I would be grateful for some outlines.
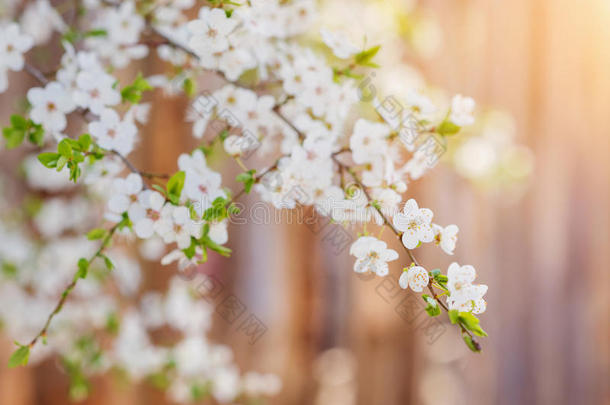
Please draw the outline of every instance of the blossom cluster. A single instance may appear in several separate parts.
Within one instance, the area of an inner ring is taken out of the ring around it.
[[[456,248],[458,226],[434,224],[432,210],[421,208],[413,197],[403,201],[409,185],[432,168],[429,141],[443,142],[474,122],[475,101],[460,95],[434,100],[423,87],[409,90],[398,126],[390,123],[377,107],[363,101],[361,79],[378,66],[375,60],[381,46],[366,47],[331,29],[314,30],[317,8],[314,0],[237,2],[217,0],[205,5],[189,0],[147,2],[90,0],[83,2],[84,10],[73,10],[79,24],[67,20],[45,0],[39,0],[27,6],[18,23],[0,23],[0,93],[8,88],[7,72],[26,69],[39,83],[27,91],[28,108],[23,115],[15,114],[2,132],[10,149],[27,140],[41,150],[37,157],[24,159],[28,187],[55,195],[28,217],[46,244],[37,255],[27,254],[34,239],[14,230],[2,232],[0,261],[11,275],[0,296],[19,303],[0,313],[10,332],[21,343],[9,362],[14,366],[55,353],[63,357],[67,370],[77,370],[75,396],[83,393],[82,375],[100,373],[117,366],[136,379],[162,377],[162,386],[175,401],[188,402],[209,394],[222,403],[277,393],[280,385],[275,376],[239,372],[228,348],[207,340],[212,309],[193,294],[192,284],[174,276],[166,293],[146,293],[137,298],[142,271],[135,261],[110,243],[115,239],[138,240],[141,257],[167,265],[177,263],[178,273],[205,262],[211,253],[230,256],[228,218],[237,212],[236,198],[252,191],[279,210],[307,206],[341,226],[358,228],[361,235],[349,249],[356,258],[353,270],[387,276],[390,272],[389,262],[399,261],[399,253],[367,231],[367,222],[386,227],[399,238],[409,259],[398,284],[419,293],[427,288],[433,296],[423,295],[430,316],[437,316],[443,306],[473,352],[481,349],[473,335],[486,336],[474,315],[484,312],[487,286],[474,284],[475,268],[452,263],[446,275],[437,270],[428,271],[418,263],[412,251],[427,243],[434,243],[451,256]],[[189,96],[190,104],[184,115],[200,147],[178,156],[176,173],[156,175],[139,170],[129,159],[142,141],[140,131],[148,122],[151,104],[142,100],[157,88],[169,96]],[[54,31],[60,32],[62,55],[56,68],[47,75],[25,61],[25,55],[52,40]],[[244,186],[236,193],[225,186],[220,172],[210,166],[209,154],[221,154],[244,169],[235,180]],[[163,72],[145,78],[140,74],[126,84],[124,70],[132,61],[156,56],[167,64]],[[149,332],[166,326],[180,333],[181,339],[170,347],[156,345]],[[62,192],[76,189],[99,206],[93,214],[79,198],[67,198]],[[271,160],[265,170],[248,169],[244,162]],[[99,332],[113,335],[112,347],[102,347]],[[50,20],[34,31],[30,21]],[[32,316],[16,317],[14,307]],[[303,39],[314,34],[317,47]],[[112,296],[111,278],[116,285],[118,296]],[[210,81],[221,82],[213,88],[206,88]],[[41,339],[51,344],[39,349]]]

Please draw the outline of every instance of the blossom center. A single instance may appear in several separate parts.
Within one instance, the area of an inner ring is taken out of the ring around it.
[[[160,217],[159,212],[154,210],[150,208],[149,207],[146,211],[146,215],[151,219],[154,221],[158,220]]]

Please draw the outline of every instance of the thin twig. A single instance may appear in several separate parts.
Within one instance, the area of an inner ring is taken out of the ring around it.
[[[111,150],[110,152],[115,155],[119,157],[120,159],[131,172],[138,174],[143,177],[150,178],[169,178],[170,176],[166,174],[155,174],[151,173],[143,172],[138,169],[123,155],[119,152],[115,150]],[[25,70],[42,84],[45,85],[51,82],[43,75],[41,71],[28,63],[25,63],[24,66]],[[95,116],[90,110],[86,109],[79,108],[77,111],[87,122],[91,122],[95,117]]]
[[[24,64],[24,70],[40,82],[41,84],[46,85],[50,82],[42,73],[42,72],[33,66],[26,62]]]
[[[404,249],[407,253],[414,264],[418,266],[421,266],[417,260],[411,249],[406,248],[402,243],[402,233],[398,231],[376,204],[372,204],[373,199],[372,199],[363,183],[353,169],[341,162],[333,154],[332,158],[341,169],[347,171],[355,182],[362,190],[369,203],[377,212],[383,220],[385,225],[392,230],[399,240]],[[443,309],[447,312],[450,310],[447,307],[433,289],[432,282],[433,278],[430,276],[427,286],[432,296]],[[462,332],[468,334],[472,340],[473,344],[478,347],[480,347],[480,345],[470,332],[460,323],[459,324]]]
[[[44,325],[37,335],[30,341],[29,346],[30,348],[34,346],[41,337],[44,338],[53,319],[62,309],[67,299],[79,280],[78,271],[77,271],[74,276],[72,281],[63,291],[60,299],[53,310],[49,315]],[[89,267],[93,261],[95,259],[101,255],[109,244],[120,223],[116,223],[107,233],[98,249],[87,261],[87,267]]]

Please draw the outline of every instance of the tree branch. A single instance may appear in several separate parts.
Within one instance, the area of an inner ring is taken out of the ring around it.
[[[155,174],[151,173],[143,172],[138,169],[122,154],[115,150],[110,150],[110,152],[118,157],[131,172],[138,174],[143,177],[150,178],[169,178],[170,176],[166,174]],[[32,65],[26,62],[24,65],[25,70],[42,84],[47,85],[50,81],[45,77],[43,73]],[[86,109],[79,109],[78,111],[83,117],[85,121],[90,122],[94,119],[94,115],[90,111]]]
[[[354,181],[362,190],[368,201],[370,206],[374,208],[384,221],[384,225],[391,229],[394,234],[396,235],[399,240],[401,245],[407,253],[414,264],[418,266],[421,266],[411,249],[405,247],[402,242],[402,233],[397,230],[376,204],[372,204],[373,200],[367,190],[366,187],[352,168],[344,164],[337,159],[336,155],[332,155],[332,158],[338,166],[340,168],[348,172]],[[449,312],[448,307],[442,301],[435,291],[432,284],[433,278],[429,277],[427,287],[432,296],[443,309],[447,312]],[[473,343],[476,347],[480,347],[480,345],[470,332],[460,323],[459,323],[462,333],[469,335]]]
[[[79,277],[80,268],[74,275],[72,282],[66,287],[62,293],[61,297],[54,309],[49,315],[44,325],[37,335],[30,341],[29,346],[31,348],[35,345],[40,338],[45,338],[49,327],[53,319],[62,309],[68,297],[77,284]],[[100,257],[109,244],[120,223],[116,223],[107,233],[98,249],[87,261],[87,267],[89,267],[95,258]]]

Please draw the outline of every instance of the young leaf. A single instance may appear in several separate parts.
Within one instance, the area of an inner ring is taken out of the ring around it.
[[[195,93],[196,91],[195,84],[191,78],[186,78],[183,82],[183,89],[185,93],[188,97],[192,97]]]
[[[91,138],[92,137],[88,134],[84,134],[79,137],[78,142],[81,151],[88,151],[92,141]]]
[[[365,66],[376,68],[380,66],[372,62],[373,57],[377,54],[381,46],[377,44],[377,46],[372,47],[361,52],[355,55],[355,62],[360,65]]]
[[[28,139],[31,143],[37,145],[37,146],[41,146],[43,145],[44,135],[44,131],[41,125],[37,124],[35,124],[31,122],[31,126],[28,135]]]
[[[435,299],[426,294],[423,294],[422,297],[427,304],[426,308],[425,309],[428,314],[433,317],[441,314],[441,311],[439,306]]]
[[[10,120],[11,124],[14,128],[24,130],[28,128],[27,120],[23,117],[19,115],[13,114],[15,115],[11,115]]]
[[[154,89],[143,77],[140,72],[133,83],[129,85],[124,87],[121,91],[122,102],[129,102],[133,104],[139,103],[142,97],[142,93],[145,91]]]
[[[72,155],[72,148],[68,140],[64,139],[58,145],[58,153],[62,156],[66,158],[70,158]]]
[[[46,152],[38,155],[38,159],[45,167],[50,168],[54,168],[57,166],[60,155],[57,153],[50,152]]]
[[[102,259],[103,258],[105,265],[108,270],[112,270],[114,268],[114,264],[113,263],[109,257],[105,255],[101,255]]]
[[[3,128],[3,136],[6,140],[6,148],[11,149],[18,147],[23,142],[25,135],[25,131],[12,127]]]
[[[166,193],[167,194],[165,189],[159,185],[157,184],[153,184],[152,187],[155,190],[159,192],[164,196],[167,197]]]
[[[8,368],[14,368],[19,366],[23,366],[27,365],[29,357],[30,351],[29,346],[25,345],[19,345],[20,347],[16,350],[13,353],[9,359],[8,364]]]
[[[117,334],[120,328],[120,322],[118,318],[116,313],[112,312],[107,318],[106,323],[106,331],[113,335]]]
[[[487,336],[487,333],[481,328],[479,319],[475,315],[470,312],[459,312],[459,320],[464,327],[472,332],[476,335],[482,337]]]
[[[191,245],[187,248],[182,250],[188,259],[192,259],[195,255],[196,251],[196,247],[197,243],[195,239],[193,238],[191,238]]]
[[[88,31],[83,34],[84,37],[103,37],[107,36],[107,31],[104,29],[93,29]]]
[[[87,238],[90,240],[94,240],[101,239],[106,236],[106,230],[102,228],[97,228],[92,230],[87,233]]]
[[[481,348],[479,344],[471,338],[472,337],[465,333],[462,333],[462,337],[464,341],[471,351],[476,352],[478,352],[477,353],[481,351]]]
[[[86,278],[88,270],[89,263],[87,259],[83,258],[80,258],[78,262],[78,270],[75,276],[75,280],[77,278],[82,278],[82,279]]]
[[[223,256],[228,257],[229,257],[232,251],[231,249],[224,246],[219,245],[213,241],[206,235],[202,236],[202,240],[205,245],[205,247],[207,247]]]
[[[430,275],[433,277],[435,277],[440,274],[441,274],[441,270],[437,268],[438,269],[434,269],[430,271]]]
[[[255,178],[254,173],[255,175],[256,170],[252,169],[246,172],[242,173],[241,173],[236,177],[236,181],[245,183],[244,184],[244,190],[247,194],[248,193],[252,190],[251,189],[255,182]]]
[[[458,133],[461,128],[461,127],[448,120],[444,120],[436,129],[436,132],[441,135],[446,136],[453,135],[457,133]]]
[[[450,320],[452,324],[454,324],[458,322],[459,315],[459,311],[454,309],[453,310],[449,310],[448,315]]]
[[[178,204],[184,184],[185,178],[185,171],[179,171],[172,176],[168,181],[166,187],[167,191],[167,195],[171,202],[175,204]]]

